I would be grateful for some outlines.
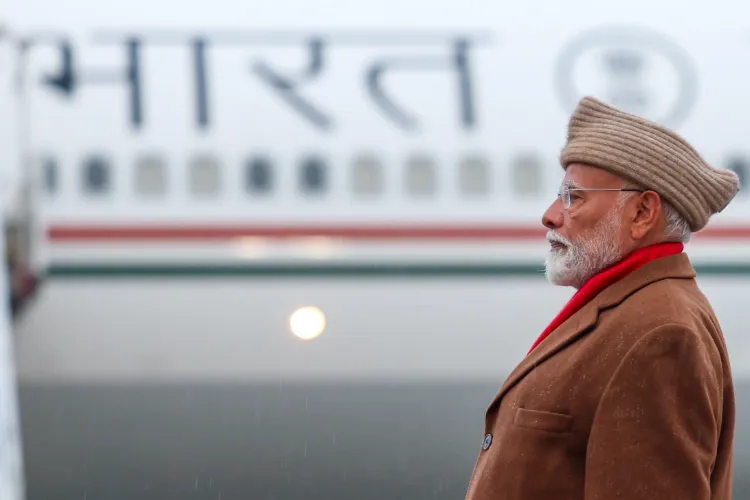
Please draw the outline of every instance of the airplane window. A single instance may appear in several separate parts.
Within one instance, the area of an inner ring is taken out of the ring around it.
[[[56,160],[52,158],[46,158],[43,164],[43,170],[42,174],[43,178],[43,184],[44,188],[48,194],[52,194],[58,190],[58,164]]]
[[[747,178],[750,167],[747,160],[740,158],[732,158],[728,163],[728,169],[733,171],[738,175],[740,184],[740,189],[744,190],[746,188],[748,179]]]
[[[422,155],[412,157],[407,164],[407,172],[406,183],[408,192],[418,196],[434,194],[436,187],[436,182],[435,165],[431,158]]]
[[[463,159],[459,166],[459,185],[462,193],[470,195],[483,195],[488,193],[490,189],[490,171],[489,164],[487,160],[478,156],[471,156]]]
[[[301,187],[304,192],[319,192],[325,189],[326,184],[325,169],[325,163],[319,158],[308,158],[302,162],[301,177]]]
[[[83,176],[84,189],[90,193],[99,194],[109,190],[111,181],[110,163],[102,156],[93,156],[85,160],[83,167]]]
[[[542,188],[542,168],[541,161],[533,155],[523,155],[516,158],[512,165],[512,177],[513,191],[518,194],[524,195],[539,194]]]
[[[218,194],[221,188],[221,166],[219,162],[215,157],[207,155],[199,155],[192,160],[190,164],[190,189],[193,194],[198,195],[214,195]]]
[[[152,195],[163,194],[166,190],[166,167],[165,163],[160,157],[153,155],[149,155],[138,159],[136,163],[135,180],[137,191],[141,194]]]
[[[246,164],[245,175],[246,187],[249,192],[267,192],[271,190],[272,186],[272,165],[269,159],[264,157],[257,157],[249,160]]]
[[[355,160],[353,166],[353,190],[356,194],[365,195],[372,195],[381,192],[383,185],[383,178],[382,165],[378,158],[372,155],[363,155]]]

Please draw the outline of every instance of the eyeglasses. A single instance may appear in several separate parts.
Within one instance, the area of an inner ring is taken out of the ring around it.
[[[563,206],[566,209],[570,208],[571,204],[571,192],[580,191],[604,191],[639,192],[644,192],[644,189],[632,188],[572,188],[565,185],[560,188],[560,190],[558,193],[558,197],[562,200]]]

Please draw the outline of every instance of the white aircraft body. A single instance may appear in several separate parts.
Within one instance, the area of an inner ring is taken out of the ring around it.
[[[511,6],[495,2],[382,1],[369,4],[291,0],[263,3],[113,2],[27,0],[14,2],[3,19],[10,64],[2,69],[13,111],[2,118],[3,174],[15,183],[14,202],[27,224],[32,269],[44,282],[16,323],[15,342],[29,499],[85,498],[430,499],[462,499],[481,440],[485,405],[573,291],[547,284],[542,270],[547,247],[540,215],[555,198],[563,173],[558,160],[570,111],[582,95],[592,95],[677,129],[714,165],[736,170],[744,185],[734,202],[687,245],[702,287],[716,309],[727,340],[737,386],[736,493],[750,492],[750,420],[741,416],[750,403],[750,341],[745,334],[750,317],[750,202],[745,187],[750,171],[750,19],[739,5],[721,1],[699,6],[638,0],[625,4],[531,1]]]

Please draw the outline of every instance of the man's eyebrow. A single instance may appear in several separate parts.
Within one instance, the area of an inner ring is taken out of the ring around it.
[[[581,185],[578,184],[574,181],[570,180],[563,182],[563,186],[567,187],[569,189],[582,189]]]

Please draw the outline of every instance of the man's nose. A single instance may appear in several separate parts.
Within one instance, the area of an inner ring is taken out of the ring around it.
[[[560,202],[559,198],[552,203],[544,213],[542,219],[543,225],[549,229],[556,229],[560,228],[563,224],[563,213],[561,201]]]

